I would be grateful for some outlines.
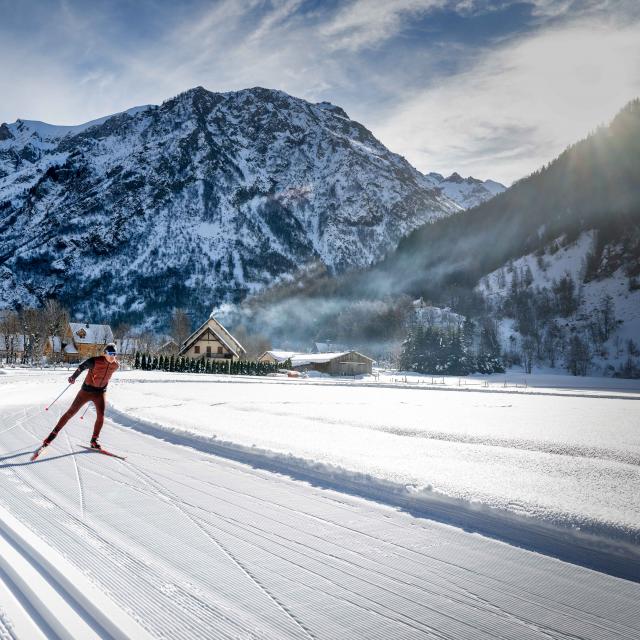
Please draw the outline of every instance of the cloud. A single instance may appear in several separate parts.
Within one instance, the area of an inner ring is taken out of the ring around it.
[[[385,144],[394,149],[402,149],[405,156],[420,169],[448,173],[455,170],[476,176],[501,180],[508,183],[531,172],[555,157],[568,145],[583,137],[598,125],[609,121],[626,102],[640,94],[640,24],[636,23],[623,27],[610,23],[582,21],[565,26],[548,29],[488,52],[471,67],[459,73],[441,79],[408,100],[374,129]]]
[[[374,45],[388,39],[399,31],[408,17],[434,9],[444,7],[449,0],[396,0],[392,2],[385,0],[358,0],[345,6],[321,30],[322,35],[329,40],[330,48],[356,50],[366,46]]]
[[[7,18],[0,27],[0,82],[3,87],[0,122],[30,117],[60,124],[75,124],[142,104],[157,103],[198,84],[214,91],[230,91],[258,85],[282,90],[312,101],[328,100],[344,107],[388,145],[425,171],[456,172],[510,181],[533,170],[600,123],[609,119],[628,99],[640,93],[637,76],[639,3],[634,0],[531,0],[530,4],[508,0],[365,0],[318,2],[311,0],[186,0],[180,4],[157,0],[121,5],[99,1],[90,5],[73,0],[22,3],[13,11],[2,11],[4,0],[0,0],[0,12]],[[473,45],[463,36],[473,33]]]

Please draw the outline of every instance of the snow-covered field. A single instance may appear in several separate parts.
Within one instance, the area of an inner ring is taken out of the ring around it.
[[[67,372],[10,370],[0,381],[0,638],[515,638],[639,638],[640,556],[640,389],[613,381],[588,384],[588,389],[529,379],[527,388],[499,380],[436,381],[392,375],[361,381],[264,379],[141,372],[120,372],[111,386],[102,443],[128,457],[125,462],[80,449],[89,437],[94,413],[72,420],[42,460],[29,465],[27,457],[71,400],[71,391],[47,413],[42,408],[64,388]]]
[[[461,502],[460,508],[484,506],[561,525],[609,535],[640,544],[640,393],[586,390],[526,389],[494,385],[486,389],[479,380],[449,380],[450,385],[430,385],[431,379],[415,378],[412,385],[337,383],[329,380],[292,382],[272,379],[211,377],[135,372],[123,375],[110,396],[117,418],[139,428],[149,427],[176,434],[193,434],[202,440],[251,453],[253,449],[285,465],[297,462],[298,469],[350,481],[363,476],[370,489],[379,487],[380,493],[397,492],[417,503],[447,497]]]

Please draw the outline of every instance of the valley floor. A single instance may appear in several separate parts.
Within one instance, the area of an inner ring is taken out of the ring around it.
[[[521,514],[486,504],[475,521],[469,520],[471,499],[446,492],[439,457],[460,469],[464,457],[479,472],[481,455],[472,447],[484,447],[488,466],[499,464],[494,449],[507,452],[501,465],[529,465],[532,479],[543,473],[528,457],[587,462],[564,473],[578,481],[600,475],[604,491],[637,477],[637,434],[625,426],[624,415],[637,415],[635,394],[612,398],[544,395],[537,414],[530,394],[518,396],[483,390],[464,392],[315,383],[137,372],[121,373],[111,389],[102,443],[128,458],[125,462],[84,450],[92,426],[92,412],[71,421],[41,460],[28,464],[29,455],[70,401],[67,395],[46,414],[43,407],[64,388],[67,372],[11,372],[0,377],[0,638],[382,638],[514,638],[637,638],[640,634],[640,583],[607,574],[622,572],[624,556],[632,567],[637,505],[612,504],[589,535],[617,535],[623,558],[604,545],[601,572],[543,554],[542,534],[525,539],[525,532],[545,523],[548,512]],[[564,453],[545,450],[561,436],[532,438],[528,430],[557,414],[565,418]],[[405,482],[414,494],[433,467],[432,484],[447,501],[406,502],[397,488]],[[423,441],[431,443],[412,486],[398,470]],[[511,530],[522,546],[505,543],[481,524],[492,519],[492,509],[503,514],[493,521]],[[623,425],[622,435],[612,442],[600,419],[612,410]],[[493,418],[509,407],[518,438],[491,430],[506,424]],[[462,428],[464,415],[475,420],[486,443],[471,441]],[[433,417],[427,435],[410,435],[409,429],[426,429],[419,416],[440,416],[436,438]],[[583,440],[578,444],[578,424],[565,419],[582,407]],[[562,536],[558,533],[552,554],[563,557]],[[585,565],[594,549],[577,547]],[[385,450],[396,465],[379,468]],[[554,478],[560,482],[564,467],[558,463]],[[360,467],[354,452],[362,450]]]

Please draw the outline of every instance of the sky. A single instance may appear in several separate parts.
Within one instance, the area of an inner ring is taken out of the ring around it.
[[[612,119],[629,100],[640,96],[640,0],[337,0],[67,0],[0,0],[0,123],[30,118],[56,124],[77,124],[142,104],[158,104],[182,91],[200,85],[212,91],[230,91],[256,86],[278,89],[314,102],[328,101],[338,105],[373,132],[389,148],[405,157],[420,170],[498,180],[508,185],[550,161],[565,148]]]

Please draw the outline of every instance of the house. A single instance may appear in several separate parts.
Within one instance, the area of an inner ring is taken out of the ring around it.
[[[69,323],[60,341],[63,353],[63,357],[66,362],[76,362],[94,356],[101,354],[105,345],[113,341],[113,334],[109,325],[94,324],[86,323]],[[45,347],[45,355],[49,355],[55,353],[56,339],[48,341]]]
[[[43,353],[49,362],[61,362],[64,358],[64,346],[60,337],[58,336],[49,336],[45,344]]]
[[[21,334],[10,334],[8,335],[0,334],[0,357],[6,359],[7,362],[11,361],[15,363],[21,361],[24,355],[25,349],[25,337]]]
[[[179,350],[179,346],[173,339],[169,339],[169,340],[162,344],[158,351],[160,354],[167,355],[173,355],[178,354]]]
[[[201,326],[184,341],[178,355],[187,357],[238,360],[243,358],[246,352],[245,348],[211,315]]]
[[[272,350],[270,351],[266,351],[258,357],[258,362],[275,363],[282,363],[296,355],[297,355],[297,352],[282,351],[276,350]]]
[[[258,358],[259,361],[268,362],[283,362],[287,359],[291,361],[291,369],[298,371],[315,371],[340,376],[352,376],[372,373],[373,359],[354,351],[315,353],[298,353],[273,350],[265,352]]]

